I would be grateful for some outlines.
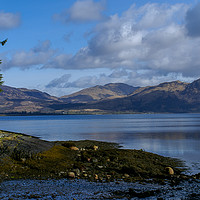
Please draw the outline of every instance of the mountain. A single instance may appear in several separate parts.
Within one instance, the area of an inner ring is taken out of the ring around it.
[[[189,86],[191,84],[181,82],[179,81],[172,81],[174,82],[170,82],[162,83],[156,86],[143,87],[136,90],[130,95],[127,97],[110,100],[99,102],[93,104],[87,105],[88,108],[93,109],[102,109],[108,111],[112,112],[110,111],[127,112],[125,111],[134,112],[189,112],[191,111],[190,106],[188,102],[185,98],[184,93]]]
[[[123,97],[129,95],[135,91],[139,87],[135,87],[122,83],[111,83],[103,86],[97,85],[97,86],[81,90],[81,91],[74,93],[70,95],[66,95],[60,98],[65,102],[70,103],[88,103],[103,100],[107,99],[111,99]]]
[[[187,112],[200,112],[200,78],[191,83],[186,83],[178,81],[167,82],[154,86],[136,88],[122,83],[113,83],[102,86],[97,86],[85,89],[70,95],[67,95],[60,98],[54,97],[46,93],[36,90],[30,90],[22,88],[16,88],[5,86],[0,87],[4,90],[0,94],[0,113],[21,112],[55,113],[105,113],[126,112],[131,113],[135,112],[146,113],[156,112],[157,113],[170,112],[174,113]]]
[[[6,86],[1,86],[2,92],[0,92],[0,113],[19,112],[50,112],[54,110],[48,108],[48,105],[59,101],[60,100],[56,97],[50,96],[49,94],[36,90],[30,90],[23,88],[17,88]]]

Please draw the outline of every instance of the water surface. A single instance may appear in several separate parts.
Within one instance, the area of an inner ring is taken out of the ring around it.
[[[0,129],[5,130],[29,134],[49,141],[62,140],[80,140],[85,139],[115,142],[122,144],[124,148],[135,149],[140,149],[166,156],[179,158],[186,161],[189,166],[193,168],[193,173],[200,172],[200,114],[130,114],[128,115],[62,115],[40,116],[4,116],[0,117]]]

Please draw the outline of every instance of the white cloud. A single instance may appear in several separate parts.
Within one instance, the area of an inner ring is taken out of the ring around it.
[[[13,67],[18,67],[22,69],[24,69],[32,67],[38,65],[44,65],[48,60],[52,58],[52,57],[56,52],[57,51],[50,49],[51,45],[49,40],[47,40],[42,42],[40,41],[37,46],[36,46],[29,51],[18,51],[9,56],[8,55],[6,59],[4,55],[4,61],[1,66],[3,70],[6,70]]]
[[[81,89],[94,86],[95,85],[103,85],[112,82],[127,82],[128,80],[127,78],[129,74],[126,70],[122,69],[118,69],[120,70],[114,70],[112,73],[108,74],[102,73],[98,75],[93,75],[83,76],[73,81],[70,81],[71,75],[69,74],[65,74],[59,78],[54,79],[47,84],[46,87],[47,88],[76,88]]]
[[[58,68],[66,70],[73,69],[73,70],[92,69],[109,69],[112,73],[103,73],[96,75],[83,76],[75,80],[71,81],[69,74],[67,74],[50,82],[47,86],[48,90],[58,88],[65,89],[75,88],[75,90],[93,86],[98,84],[103,85],[110,82],[121,82],[130,84],[134,86],[142,86],[156,84],[165,81],[171,81],[176,79],[185,80],[193,80],[199,77],[200,71],[200,37],[188,37],[193,35],[189,34],[188,30],[195,31],[187,25],[195,18],[189,16],[191,12],[199,16],[197,11],[198,5],[189,11],[189,5],[181,4],[168,5],[166,4],[149,4],[140,7],[132,6],[120,16],[116,15],[111,16],[98,24],[93,30],[88,40],[87,46],[83,47],[74,55],[62,53],[63,54],[55,54],[56,51],[51,49],[49,41],[46,41],[26,52],[25,51],[17,52],[11,56],[7,63],[7,67],[14,67],[27,68],[36,65],[40,65],[44,68]],[[72,17],[68,9],[67,15],[63,16],[65,19],[73,21],[80,20],[78,17]],[[98,2],[89,1],[77,1],[70,9],[83,2],[96,4]],[[85,16],[84,20],[89,22],[89,17]],[[194,24],[198,24],[198,16]],[[6,67],[5,61],[2,66]],[[102,1],[98,4],[102,6]],[[186,19],[186,24],[183,23]]]
[[[102,2],[96,2],[92,0],[78,0],[67,10],[64,12],[60,14],[57,14],[53,17],[66,23],[67,22],[75,22],[79,23],[95,21],[101,20],[103,18],[103,14],[102,13],[104,9],[104,3]]]
[[[182,4],[167,5],[159,4],[147,4],[138,8],[134,5],[120,16],[114,15],[103,22],[99,23],[93,32],[93,37],[88,42],[88,46],[81,48],[74,56],[66,55],[58,56],[49,63],[44,66],[47,67],[56,67],[66,69],[108,68],[112,69],[122,67],[131,70],[139,70],[144,69],[157,70],[161,76],[170,73],[181,73],[185,76],[191,76],[200,72],[199,66],[200,58],[198,54],[200,47],[200,41],[198,38],[194,40],[188,37],[185,31],[185,27],[182,23],[189,8],[188,5]]]
[[[54,79],[47,84],[46,87],[47,88],[54,88],[52,87],[60,88],[64,88],[66,84],[69,80],[71,76],[70,74],[65,74],[59,78]]]
[[[20,25],[21,21],[20,16],[19,14],[15,14],[7,12],[5,12],[1,11],[0,14],[0,30],[2,30],[14,28]]]

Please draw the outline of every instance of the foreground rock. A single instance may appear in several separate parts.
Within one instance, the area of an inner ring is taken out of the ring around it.
[[[166,180],[170,180],[172,184],[176,184],[182,180],[187,180],[191,177],[182,174],[183,170],[183,165],[179,160],[161,156],[141,150],[131,150],[119,149],[119,144],[85,140],[83,141],[64,141],[50,142],[41,140],[38,138],[22,134],[0,131],[0,180],[21,179],[45,179],[54,178],[87,179],[91,181],[105,182],[116,181],[124,181],[133,182],[137,181],[156,182],[163,184]],[[194,178],[198,179],[200,175],[196,175]]]

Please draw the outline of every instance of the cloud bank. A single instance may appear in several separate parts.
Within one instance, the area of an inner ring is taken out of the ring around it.
[[[200,8],[199,4],[191,10],[187,10],[189,9],[188,5],[182,4],[169,5],[163,4],[147,4],[138,8],[134,4],[120,16],[116,15],[110,16],[110,18],[98,24],[93,31],[93,36],[88,42],[88,46],[82,48],[73,56],[63,54],[56,57],[44,66],[48,68],[54,67],[66,69],[106,68],[115,69],[121,67],[131,70],[149,70],[159,72],[160,75],[165,75],[171,73],[181,73],[185,76],[193,76],[200,72],[200,59],[199,55],[200,47],[200,38],[188,38],[187,29],[190,36],[194,31],[191,25],[192,20],[197,26],[199,18]],[[199,31],[195,29],[195,36]],[[186,24],[182,22],[186,19]]]
[[[66,23],[87,23],[93,21],[98,21],[92,30],[86,46],[78,50],[74,55],[63,53],[59,53],[51,48],[50,41],[45,41],[28,51],[22,51],[12,54],[10,59],[4,64],[4,68],[18,67],[23,69],[38,65],[43,69],[52,68],[67,70],[98,69],[106,69],[110,70],[110,74],[102,73],[95,76],[84,76],[72,81],[71,76],[67,73],[61,77],[53,80],[45,87],[50,88],[82,88],[100,84],[105,84],[109,82],[124,82],[136,86],[140,86],[156,84],[163,81],[180,80],[191,80],[199,77],[200,71],[200,58],[199,54],[200,50],[200,2],[191,8],[189,5],[181,3],[172,5],[151,3],[138,7],[134,4],[120,15],[116,14],[108,17],[103,17],[102,13],[105,8],[103,1],[98,2],[90,0],[79,0],[72,5],[67,11],[53,16]],[[66,40],[70,39],[72,32],[66,36]]]
[[[28,51],[18,51],[14,53],[10,56],[10,58],[3,56],[2,56],[4,61],[1,65],[1,69],[3,70],[7,70],[11,68],[16,67],[23,69],[31,68],[31,67],[35,66],[42,65],[45,63],[55,55],[56,51],[56,50],[51,49],[51,42],[48,40],[44,41],[41,41],[34,47]]]
[[[103,2],[95,2],[92,0],[78,0],[68,9],[59,14],[55,14],[54,17],[54,19],[59,20],[65,23],[71,22],[80,23],[95,21],[97,21],[103,19],[103,15],[102,13],[104,10],[105,9],[104,4]]]
[[[21,21],[20,15],[18,14],[17,14],[6,12],[1,11],[0,14],[0,30],[4,30],[14,28],[20,25]]]

